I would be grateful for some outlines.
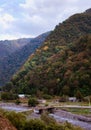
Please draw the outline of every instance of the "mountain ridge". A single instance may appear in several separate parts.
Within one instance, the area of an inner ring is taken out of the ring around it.
[[[22,48],[24,45],[28,44],[31,39],[32,38],[21,38],[23,39],[11,40],[1,40],[0,43],[0,59],[1,59],[7,56],[8,55],[9,55],[14,52],[18,49]]]
[[[20,70],[11,80],[12,91],[16,93],[21,93],[36,94],[40,92],[41,93],[53,95],[64,95],[75,96],[77,90],[79,90],[84,96],[87,95],[91,94],[90,85],[91,87],[91,80],[90,82],[91,74],[91,69],[90,71],[91,61],[90,54],[91,44],[90,39],[91,41],[91,14],[89,13],[84,13],[86,12],[82,13],[76,14],[70,17],[65,21],[56,26],[55,28],[47,38],[42,46],[38,49],[36,51],[32,56],[30,56],[28,60]]]
[[[40,35],[35,38],[30,39],[26,39],[24,40],[23,38],[21,41],[19,38],[18,42],[20,40],[20,42],[21,44],[22,40],[23,40],[23,42],[26,41],[28,41],[28,43],[23,46],[12,53],[8,54],[9,55],[3,58],[1,63],[0,64],[0,85],[2,85],[6,83],[6,82],[10,80],[11,76],[18,70],[20,66],[22,66],[27,59],[29,55],[33,53],[36,49],[37,48],[38,48],[49,34],[51,32],[46,32],[48,33],[44,33]]]

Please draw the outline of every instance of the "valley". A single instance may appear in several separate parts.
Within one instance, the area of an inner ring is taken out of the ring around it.
[[[11,123],[17,130],[78,130],[91,130],[91,8],[82,13],[78,13],[71,16],[63,22],[56,25],[54,30],[44,33],[34,38],[26,38],[14,40],[8,40],[0,41],[0,109],[0,116]],[[1,130],[5,129],[0,129]]]
[[[9,82],[11,78],[20,68],[25,62],[31,54],[35,52],[36,49],[40,47],[42,43],[45,39],[50,33],[51,32],[46,32],[48,33],[45,33],[41,35],[37,36],[39,37],[33,38],[21,39],[14,41],[3,41],[2,46],[3,44],[6,48],[7,49],[9,48],[9,53],[4,55],[4,53],[8,52],[5,50],[3,50],[0,52],[4,51],[3,52],[2,54],[3,54],[3,57],[1,54],[2,59],[0,61],[1,61],[0,64],[0,86],[4,85],[8,82]],[[12,48],[16,49],[12,51]],[[1,47],[0,47],[1,49],[3,48]],[[17,48],[14,47],[16,46]],[[7,47],[8,45],[9,47]],[[11,43],[8,43],[9,42]],[[20,45],[17,45],[18,44]],[[13,52],[10,52],[11,51]]]
[[[84,128],[84,130],[90,130],[91,126],[91,106],[84,106],[78,105],[80,106],[74,105],[66,105],[64,104],[60,106],[56,106],[58,105],[54,103],[52,107],[56,107],[55,108],[55,109],[53,113],[50,113],[48,114],[58,122],[62,122],[64,123],[66,121],[74,125],[79,126],[82,128]],[[26,104],[15,105],[14,103],[0,103],[0,108],[1,108],[7,111],[14,111],[18,113],[24,113],[29,121],[29,119],[40,119],[41,115],[35,112],[37,111],[34,111],[42,108],[43,110],[43,105],[45,109],[45,104],[39,104],[38,106],[34,107],[28,107],[28,105]],[[79,108],[83,111],[85,112],[88,108],[88,115],[90,116],[85,115],[87,116],[83,115],[80,115],[80,112],[79,115],[75,114],[73,114],[70,112],[68,111],[70,110],[65,110],[66,108],[70,108],[70,109],[72,108],[75,112],[75,107],[78,112]],[[51,107],[50,105],[51,105],[53,101],[50,102],[51,101],[48,101],[49,103],[49,107]],[[70,103],[65,103],[68,104]],[[77,104],[76,102],[75,104]]]
[[[35,95],[40,94],[40,96],[45,95],[65,95],[73,97],[77,95],[81,95],[81,98],[85,96],[91,95],[91,66],[91,59],[90,54],[91,56],[91,25],[90,23],[91,19],[91,15],[90,11],[86,11],[80,14],[76,14],[70,17],[62,23],[61,23],[55,27],[55,28],[46,39],[42,45],[36,50],[34,54],[29,56],[28,59],[20,69],[11,79],[11,87],[13,92],[17,93],[23,93]],[[7,86],[9,85],[6,85],[6,92],[7,90]]]

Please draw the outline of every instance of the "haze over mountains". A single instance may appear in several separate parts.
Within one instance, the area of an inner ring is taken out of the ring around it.
[[[13,77],[9,86],[10,87],[9,91],[12,89],[13,92],[17,93],[38,94],[39,92],[43,94],[57,95],[61,95],[66,94],[64,95],[74,96],[78,90],[85,96],[91,94],[91,8],[83,13],[79,14],[76,14],[72,16],[62,23],[61,23],[55,27],[55,28],[48,37],[39,49],[37,49],[35,53],[28,58],[28,59],[22,67],[20,71]],[[8,86],[9,85],[6,85],[6,90]]]
[[[38,48],[49,34],[51,32],[49,32],[42,34],[35,38],[26,38],[15,40],[10,40],[0,41],[0,85],[4,85],[7,81],[9,81],[12,76],[26,60],[28,57],[30,55]]]
[[[31,39],[29,38],[23,38],[25,39],[11,40],[0,41],[0,59],[1,59],[14,52],[18,49],[22,48],[24,45],[28,44]]]

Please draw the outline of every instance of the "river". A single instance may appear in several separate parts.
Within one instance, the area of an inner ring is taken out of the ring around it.
[[[8,111],[22,112],[30,110],[33,110],[31,108],[27,107],[28,106],[17,105],[13,103],[0,103],[0,108],[4,109]]]
[[[51,114],[49,115],[53,117],[57,120],[55,121],[62,122],[68,121],[68,122],[73,124],[74,125],[80,126],[81,127],[85,129],[86,130],[91,130],[91,118],[86,117],[84,116],[73,114],[69,112],[61,110],[57,110],[54,114]],[[83,120],[83,121],[82,122],[82,120]]]
[[[69,112],[61,110],[59,110],[59,109],[55,111],[54,114],[48,114],[51,116],[55,118],[57,120],[55,121],[62,122],[68,121],[68,122],[73,124],[74,125],[80,126],[81,127],[85,129],[86,130],[91,130],[91,117],[88,118],[88,117],[83,116],[75,114],[73,114]],[[0,103],[0,108],[10,111],[20,112],[29,111],[27,110],[32,110],[32,109],[26,106],[18,105],[13,104],[15,103]],[[33,114],[29,115],[29,118],[40,118],[40,115],[35,113],[31,113]]]

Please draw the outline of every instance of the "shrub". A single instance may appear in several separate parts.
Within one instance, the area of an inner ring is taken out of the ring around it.
[[[53,97],[51,95],[45,94],[43,96],[44,99],[51,99]]]
[[[13,100],[18,99],[18,95],[11,93],[7,92],[3,92],[1,95],[1,99],[4,100]]]
[[[37,99],[35,98],[30,98],[28,101],[28,106],[34,107],[39,103]]]
[[[19,105],[21,102],[18,98],[15,102],[16,105]]]
[[[6,118],[8,118],[11,122],[18,130],[22,130],[22,129],[24,126],[26,119],[26,118],[22,113],[8,112],[5,114]]]
[[[82,101],[83,100],[83,96],[81,92],[78,90],[77,89],[76,95],[76,99],[77,97],[78,101]]]
[[[64,127],[62,125],[59,125],[59,124],[50,124],[47,126],[47,130],[66,130],[66,129],[64,129]],[[68,129],[67,129],[68,130]]]
[[[47,114],[48,113],[44,113],[41,115],[41,119],[45,122],[45,124],[49,125],[50,124],[56,124],[56,120]]]
[[[79,127],[73,126],[73,125],[67,122],[63,124],[63,123],[60,124],[58,123],[51,117],[46,114],[44,114],[41,116],[41,120],[37,119],[26,120],[26,117],[21,113],[9,112],[5,112],[2,110],[0,110],[1,113],[0,114],[2,113],[2,115],[3,115],[10,120],[13,125],[18,129],[16,130],[83,130]]]
[[[43,121],[36,119],[32,120],[30,120],[26,122],[24,127],[23,130],[46,130],[46,126]]]
[[[68,101],[68,97],[66,95],[62,95],[64,96],[60,97],[59,102],[64,102]]]

